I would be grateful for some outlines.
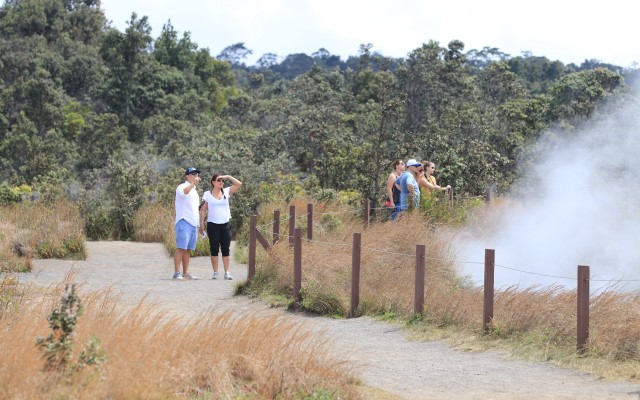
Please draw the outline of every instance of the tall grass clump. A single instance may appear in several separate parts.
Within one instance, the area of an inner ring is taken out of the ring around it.
[[[470,333],[478,338],[508,341],[533,342],[540,348],[564,354],[575,354],[576,336],[576,291],[559,286],[521,288],[516,285],[495,291],[494,317],[487,333],[482,330],[483,287],[469,284],[467,279],[459,274],[454,243],[455,229],[420,211],[403,214],[397,221],[374,223],[367,228],[363,227],[360,215],[340,216],[340,225],[331,231],[314,230],[314,241],[303,240],[301,302],[293,302],[292,251],[285,239],[267,254],[258,245],[258,264],[254,281],[242,289],[248,294],[281,299],[280,303],[327,315],[346,317],[350,306],[350,293],[353,232],[360,232],[362,241],[359,314],[400,318],[418,327],[450,328]],[[640,294],[621,294],[610,289],[591,298],[591,333],[587,354],[600,358],[636,363],[633,371],[640,371]],[[424,312],[417,319],[414,315],[415,255],[417,243],[425,245],[426,261]],[[320,224],[325,215],[317,215],[314,224]],[[270,242],[269,231],[262,232]]]
[[[84,259],[86,255],[84,246],[85,238],[83,230],[84,222],[77,207],[69,201],[59,201],[50,204],[42,202],[22,202],[0,208],[0,270],[22,272],[31,271],[31,258],[61,258]]]
[[[163,242],[168,232],[174,221],[175,215],[174,211],[157,202],[155,203],[147,203],[139,209],[138,209],[133,218],[133,240],[141,242]]]
[[[173,207],[165,206],[160,203],[146,203],[134,213],[133,220],[133,240],[143,242],[158,242],[163,244],[169,255],[173,256],[176,248],[175,235],[175,211]],[[207,239],[199,237],[196,246],[196,250],[191,253],[195,256],[208,256],[210,253]]]
[[[289,399],[312,398],[358,398],[353,375],[348,365],[331,352],[328,341],[300,325],[278,317],[253,314],[204,314],[188,321],[170,315],[143,301],[133,308],[120,306],[111,292],[95,292],[82,295],[83,312],[75,321],[73,342],[78,344],[99,341],[102,361],[83,368],[67,369],[65,373],[48,367],[48,362],[36,340],[49,330],[47,322],[63,291],[58,288],[44,296],[32,287],[26,295],[16,299],[21,306],[0,314],[0,398],[48,399],[55,398],[84,399],[100,398],[121,399],[146,398],[172,399],[215,398]],[[74,345],[66,356],[68,360],[85,361],[87,352]]]
[[[434,223],[461,226],[467,222],[470,215],[477,209],[485,205],[485,201],[479,198],[461,199],[455,199],[453,203],[448,199],[446,192],[438,192],[421,198],[421,202],[420,211]]]

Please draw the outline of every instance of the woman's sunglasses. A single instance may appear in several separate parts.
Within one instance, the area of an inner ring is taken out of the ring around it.
[[[216,182],[224,182],[224,180],[225,179],[220,178],[216,179]]]

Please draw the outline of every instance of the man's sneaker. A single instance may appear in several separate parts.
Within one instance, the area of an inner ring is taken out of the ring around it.
[[[182,274],[180,272],[176,272],[175,274],[174,272],[173,279],[182,280],[183,278]]]
[[[233,278],[229,272],[225,272],[224,277],[225,280],[233,280]]]
[[[183,278],[189,280],[198,280],[199,278],[195,276],[188,273],[183,275]]]
[[[219,275],[218,272],[214,272],[213,275],[212,279],[218,279]]]

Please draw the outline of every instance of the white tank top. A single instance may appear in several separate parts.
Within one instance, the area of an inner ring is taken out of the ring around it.
[[[229,222],[231,217],[229,201],[230,197],[230,187],[228,187],[223,189],[223,197],[219,200],[213,197],[210,190],[203,194],[203,200],[206,201],[208,209],[207,218],[207,222],[213,222],[211,223],[221,224]]]

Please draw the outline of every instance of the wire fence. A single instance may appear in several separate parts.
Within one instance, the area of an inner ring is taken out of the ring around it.
[[[490,332],[493,328],[495,299],[495,268],[500,268],[525,274],[572,281],[576,282],[576,350],[583,353],[588,347],[590,319],[590,281],[599,282],[640,282],[640,279],[590,279],[590,266],[578,265],[577,278],[536,272],[495,263],[495,250],[486,248],[484,261],[468,261],[426,256],[425,244],[417,244],[415,253],[396,252],[383,249],[362,246],[362,233],[353,233],[353,243],[348,243],[344,241],[336,242],[312,239],[313,225],[313,204],[308,204],[308,213],[300,216],[291,221],[291,217],[295,216],[295,207],[290,208],[290,223],[288,236],[279,233],[279,221],[275,218],[280,212],[274,212],[273,232],[266,232],[265,227],[273,224],[256,225],[257,217],[252,215],[250,223],[249,257],[248,280],[251,282],[256,272],[256,250],[258,241],[265,249],[270,250],[272,245],[263,237],[273,233],[273,244],[277,243],[282,238],[286,238],[293,250],[293,296],[296,301],[302,302],[302,229],[295,227],[295,220],[308,216],[307,223],[307,243],[335,247],[351,248],[352,261],[349,317],[355,317],[360,301],[360,276],[362,252],[377,253],[386,256],[415,258],[414,314],[424,313],[426,260],[458,264],[475,264],[484,265],[482,324],[483,332]],[[364,228],[371,226],[369,202],[365,200],[364,215]]]
[[[494,264],[496,267],[524,274],[564,280],[575,281],[576,277],[571,277],[549,274],[498,264]],[[364,246],[361,246],[362,250],[392,256],[413,258],[417,257],[415,253],[408,253],[396,252]],[[468,261],[453,259],[447,259],[435,257],[431,257],[424,255],[425,260],[456,264],[486,265],[484,261]],[[315,239],[306,239],[307,243],[329,246],[348,247],[352,246],[352,243],[322,241]],[[366,208],[360,208],[347,211],[313,213],[314,215],[340,215],[364,212]],[[618,279],[596,279],[590,278],[589,280],[595,282],[606,282],[610,283],[627,282],[640,282],[640,279],[628,279],[624,278]],[[256,230],[262,234],[267,236],[273,233],[264,229],[275,224],[276,220],[256,226]],[[287,239],[291,242],[295,238],[290,234],[278,233],[278,237],[282,239]],[[291,214],[279,219],[280,224],[291,219]],[[304,217],[308,217],[311,213],[307,213],[295,216],[296,221]],[[380,208],[369,208],[369,210],[389,210],[388,206]],[[476,196],[468,198],[482,198],[482,196]]]

